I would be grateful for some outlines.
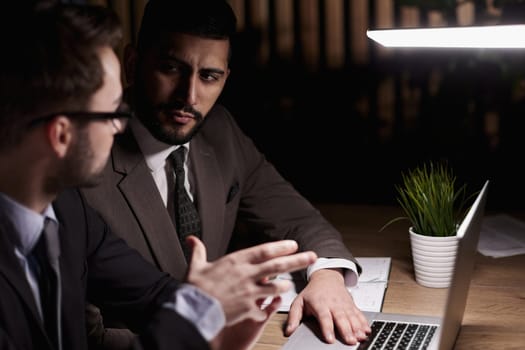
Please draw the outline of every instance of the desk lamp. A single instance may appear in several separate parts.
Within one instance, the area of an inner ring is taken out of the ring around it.
[[[477,26],[459,27],[418,28],[396,29],[367,30],[367,37],[386,47],[443,48],[482,48],[505,49],[516,49],[525,48],[525,24],[514,24],[510,25]]]

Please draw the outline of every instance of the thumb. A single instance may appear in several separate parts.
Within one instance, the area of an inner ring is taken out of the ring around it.
[[[186,243],[192,251],[191,260],[190,264],[192,267],[199,266],[207,262],[207,256],[206,249],[202,241],[195,236],[191,235],[186,238]]]
[[[290,336],[298,327],[301,320],[303,313],[304,301],[300,293],[292,303],[289,310],[288,317],[286,324],[285,332],[285,336]]]

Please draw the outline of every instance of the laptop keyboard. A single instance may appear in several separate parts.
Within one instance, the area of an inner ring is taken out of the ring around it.
[[[437,329],[437,325],[431,324],[411,323],[392,321],[373,321],[371,325],[371,333],[366,341],[360,343],[358,349],[383,350],[391,349],[400,350],[404,349],[409,350],[423,350],[427,348],[431,340]]]

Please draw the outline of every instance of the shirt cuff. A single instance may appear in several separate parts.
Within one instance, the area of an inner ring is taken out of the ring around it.
[[[306,271],[307,280],[309,280],[311,275],[316,271],[321,269],[332,268],[339,268],[343,269],[344,278],[346,287],[352,287],[357,285],[358,277],[357,267],[355,263],[349,260],[340,258],[318,258],[315,262],[308,267]]]
[[[164,303],[163,307],[173,310],[178,313],[189,321],[194,324],[203,337],[209,342],[222,330],[226,323],[225,315],[219,301],[198,288],[188,284],[181,284],[180,288],[175,293],[175,303],[171,302]]]

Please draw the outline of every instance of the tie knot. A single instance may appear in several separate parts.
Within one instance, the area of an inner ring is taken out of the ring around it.
[[[173,164],[175,173],[178,174],[184,171],[185,148],[186,147],[180,147],[174,151],[170,154],[170,158],[172,159]]]

